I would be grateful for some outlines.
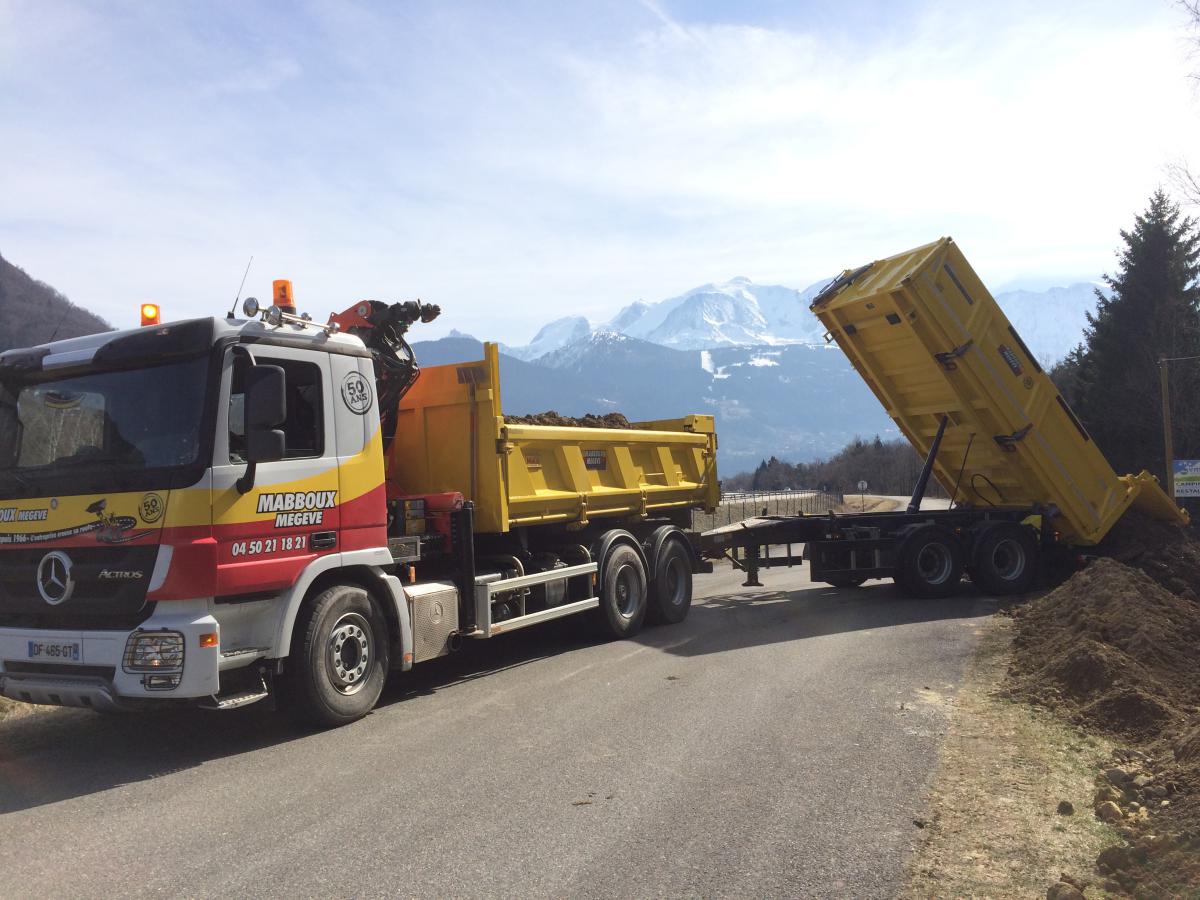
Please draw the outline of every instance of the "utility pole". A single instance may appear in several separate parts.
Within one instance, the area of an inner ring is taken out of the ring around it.
[[[1161,398],[1163,422],[1165,465],[1165,488],[1168,496],[1174,498],[1174,479],[1173,475],[1174,457],[1169,393],[1168,362],[1167,358],[1160,358],[1159,362],[1161,390]]]

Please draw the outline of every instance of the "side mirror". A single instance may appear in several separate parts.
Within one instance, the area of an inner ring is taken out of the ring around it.
[[[244,411],[248,462],[267,462],[283,459],[285,447],[284,431],[277,429],[286,419],[285,375],[282,367],[269,365],[254,365],[247,368],[245,375],[244,394]]]
[[[285,433],[278,428],[286,419],[285,373],[280,366],[254,364],[247,367],[244,378],[243,403],[246,445],[247,471],[236,484],[240,493],[247,493],[254,484],[256,463],[281,460],[285,452]]]

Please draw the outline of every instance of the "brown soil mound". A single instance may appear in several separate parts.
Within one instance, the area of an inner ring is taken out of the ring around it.
[[[505,415],[505,423],[512,424],[547,425],[551,426],[623,429],[630,429],[635,427],[622,413],[610,413],[601,415],[587,414],[579,418],[564,416],[552,410],[546,412],[520,416]]]
[[[1092,551],[1097,554],[1140,569],[1166,589],[1190,599],[1200,599],[1200,542],[1194,540],[1189,530],[1183,527],[1152,519],[1134,510],[1130,510],[1120,519],[1101,543]]]
[[[1010,693],[1056,709],[1080,725],[1118,737],[1129,747],[1117,750],[1119,766],[1098,777],[1097,805],[1106,799],[1120,802],[1117,828],[1129,845],[1106,848],[1096,863],[1106,891],[1143,897],[1200,896],[1200,545],[1187,530],[1129,512],[1094,551],[1094,561],[1056,589],[1015,612],[1017,632],[1008,680]]]
[[[1075,721],[1127,739],[1152,740],[1163,728],[1181,720],[1200,700],[1200,605],[1163,588],[1146,574],[1112,559],[1100,558],[1053,591],[1018,612],[1011,681],[1015,692],[1049,705],[1062,706]]]

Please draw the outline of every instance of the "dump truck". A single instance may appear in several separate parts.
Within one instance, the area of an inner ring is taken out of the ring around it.
[[[605,429],[507,424],[502,413],[498,348],[487,343],[481,360],[421,370],[405,337],[410,326],[436,317],[439,308],[418,301],[357,303],[322,325],[296,311],[290,282],[279,281],[269,309],[248,298],[242,314],[162,323],[154,306],[143,308],[143,326],[0,353],[0,694],[19,701],[117,711],[188,705],[230,710],[270,697],[305,721],[328,727],[359,719],[375,706],[388,673],[443,656],[463,645],[569,615],[586,614],[604,636],[630,638],[647,622],[678,623],[689,613],[693,573],[712,569],[698,554],[689,512],[719,503],[713,418],[704,414]]]
[[[764,518],[717,529],[702,536],[703,551],[710,557],[728,556],[748,573],[747,584],[757,584],[759,569],[809,562],[813,581],[855,587],[870,578],[891,578],[909,593],[930,598],[953,594],[965,573],[988,594],[1021,594],[1034,582],[1041,560],[1063,550],[1095,546],[1130,507],[1157,519],[1185,524],[1187,516],[1148,473],[1118,476],[952,239],[944,239],[844,272],[812,299],[811,310],[827,329],[826,338],[842,350],[900,430],[925,461],[907,508],[896,512]],[[920,508],[930,477],[936,478],[953,501],[947,511]]]

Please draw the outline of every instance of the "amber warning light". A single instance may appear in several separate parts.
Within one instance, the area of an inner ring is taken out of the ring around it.
[[[160,324],[160,309],[157,304],[149,303],[143,303],[140,310],[141,316],[141,325],[144,326]]]
[[[290,280],[282,279],[273,280],[273,299],[274,305],[278,306],[283,312],[288,313],[295,314],[296,310],[293,294],[292,284]]]

